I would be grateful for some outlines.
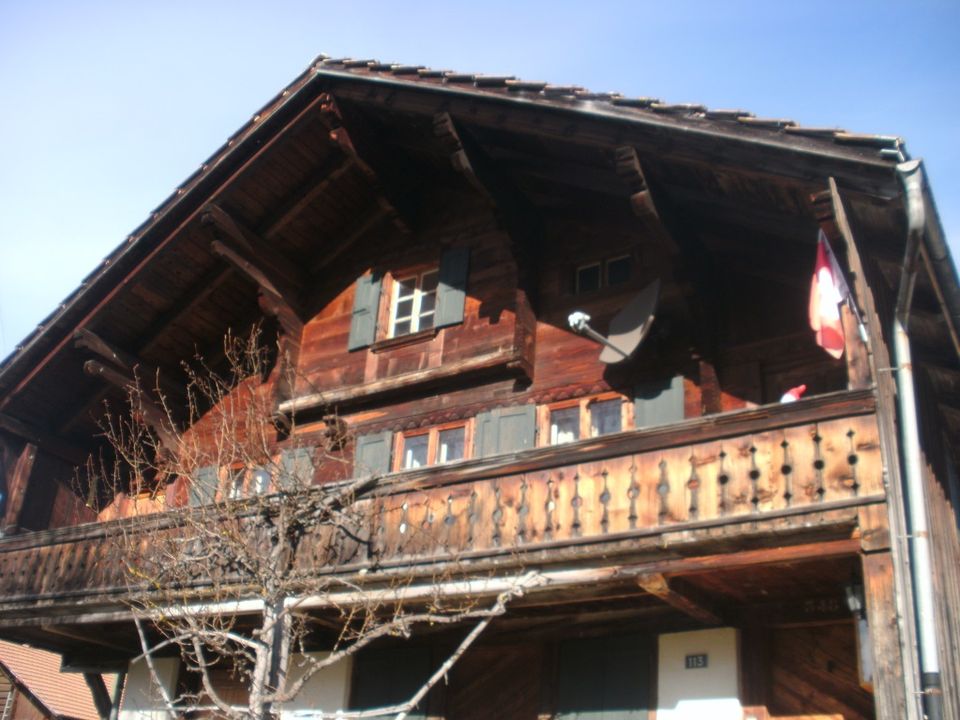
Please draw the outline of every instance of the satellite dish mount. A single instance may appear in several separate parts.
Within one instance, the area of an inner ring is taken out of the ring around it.
[[[619,363],[631,357],[648,333],[653,323],[659,298],[660,282],[658,278],[651,283],[616,314],[610,322],[609,336],[605,336],[593,329],[589,324],[590,316],[582,311],[575,311],[569,315],[568,320],[571,329],[596,341],[605,346],[600,356],[601,361],[608,364]]]

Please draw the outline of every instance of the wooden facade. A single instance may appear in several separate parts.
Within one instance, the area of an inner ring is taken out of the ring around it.
[[[94,651],[118,664],[136,654],[125,570],[112,556],[113,538],[133,530],[157,537],[174,531],[198,478],[180,477],[151,492],[87,495],[74,482],[87,457],[103,452],[103,403],[121,403],[134,376],[149,377],[164,398],[176,398],[187,380],[181,364],[200,355],[215,367],[222,359],[222,336],[259,325],[279,350],[273,372],[247,381],[279,419],[274,451],[308,458],[338,427],[348,440],[326,463],[307,463],[317,486],[374,472],[374,486],[359,499],[355,541],[297,558],[309,570],[362,582],[430,582],[441,572],[478,587],[535,567],[547,581],[516,604],[457,665],[445,689],[431,693],[423,717],[689,717],[663,704],[673,691],[670,650],[711,629],[736,667],[733,697],[745,718],[919,718],[900,434],[890,335],[906,243],[907,201],[897,170],[906,153],[897,139],[798,127],[792,123],[533,83],[369,63],[320,60],[290,85],[176,191],[0,369],[0,470],[6,487],[0,555],[0,635],[84,659]],[[951,287],[930,238],[939,231],[931,204],[909,323],[919,390],[925,488],[932,539],[945,718],[960,714],[957,504],[960,500],[955,439],[960,428],[955,270]],[[836,360],[817,346],[807,323],[807,298],[819,230],[830,239],[851,287],[857,313],[844,305],[845,354]],[[600,345],[568,327],[568,314],[583,310],[601,331],[628,301],[655,280],[662,288],[653,328],[633,358],[610,366],[599,361]],[[452,637],[439,631],[408,645],[386,646],[356,662],[348,695],[353,707],[368,707],[415,680],[400,675],[371,685],[378,667],[428,668]],[[162,449],[172,443],[146,404],[141,410]],[[213,467],[211,497],[225,498],[224,469]],[[802,384],[807,392],[798,402],[780,403],[783,394]],[[862,587],[863,616],[847,605]]]

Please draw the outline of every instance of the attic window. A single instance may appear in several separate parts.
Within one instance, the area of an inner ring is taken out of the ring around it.
[[[389,337],[397,337],[434,328],[434,321],[439,271],[434,268],[427,271],[394,281],[394,291],[391,305],[390,328]]]
[[[612,287],[626,283],[630,280],[631,272],[631,257],[628,254],[578,266],[575,275],[575,293],[580,294],[593,292],[605,287]]]

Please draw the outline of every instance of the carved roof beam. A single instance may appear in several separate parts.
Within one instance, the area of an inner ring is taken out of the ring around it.
[[[376,192],[378,204],[388,213],[394,226],[404,235],[410,234],[416,225],[416,198],[411,185],[411,179],[386,150],[376,132],[372,131],[357,113],[345,114],[332,95],[326,95],[320,111],[321,120],[328,129],[330,141],[346,155],[366,177]]]
[[[168,412],[142,392],[135,394],[138,405],[134,410],[139,412],[144,423],[156,434],[161,450],[172,456],[176,455],[178,448],[178,440]],[[132,376],[110,367],[96,360],[89,360],[84,363],[84,370],[88,375],[101,378],[109,384],[126,392],[135,391],[137,387],[136,380]]]
[[[631,146],[620,146],[614,150],[614,163],[616,172],[629,192],[629,202],[634,215],[641,219],[655,240],[670,253],[677,253],[679,248],[661,220],[660,213],[652,195],[635,148]]]
[[[711,603],[689,587],[680,588],[680,584],[674,580],[668,580],[662,573],[649,573],[637,577],[637,583],[641,589],[688,616],[707,625],[722,625],[723,621],[720,613],[712,607]]]
[[[177,385],[164,376],[159,368],[143,362],[140,358],[109,343],[97,334],[86,328],[80,328],[74,334],[74,343],[75,347],[86,350],[116,366],[130,376],[137,376],[141,381],[143,389],[162,391],[168,398],[179,398],[183,393],[183,388]]]
[[[492,205],[500,223],[511,238],[518,267],[520,284],[532,302],[536,297],[536,258],[543,243],[544,230],[541,215],[535,206],[517,186],[511,177],[492,161],[478,140],[448,112],[434,114],[433,124],[435,135],[449,153],[452,165],[483,198]]]

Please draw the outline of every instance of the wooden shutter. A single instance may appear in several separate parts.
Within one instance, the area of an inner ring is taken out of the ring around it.
[[[366,475],[381,475],[390,472],[390,466],[393,434],[390,430],[379,433],[358,436],[356,440],[354,476],[359,477]]]
[[[668,380],[646,383],[636,387],[635,398],[635,427],[639,428],[657,426],[682,421],[684,417],[684,404],[683,377],[679,375]]]
[[[470,252],[468,248],[462,247],[447,249],[441,257],[437,295],[437,308],[435,318],[435,326],[439,328],[463,322]]]
[[[535,446],[536,422],[536,408],[532,404],[506,408],[499,408],[478,414],[475,423],[475,456],[484,457],[527,449]]]
[[[431,666],[429,649],[424,647],[401,647],[360,652],[354,665],[350,710],[368,710],[405,702],[411,698],[430,677]],[[413,718],[425,718],[426,698],[406,717]]]
[[[218,467],[214,465],[199,468],[192,474],[189,490],[189,506],[198,506],[216,501],[215,500],[219,482],[219,476]]]
[[[280,473],[278,479],[279,490],[289,490],[310,485],[313,479],[314,469],[312,460],[313,454],[313,448],[305,447],[282,449],[280,459]]]
[[[652,643],[647,637],[634,635],[581,639],[573,639],[563,642],[560,647],[557,685],[556,718],[564,720],[647,720],[650,702],[649,689],[652,658]]]
[[[376,327],[382,283],[382,277],[378,274],[368,274],[360,277],[356,283],[354,305],[352,313],[348,345],[348,351],[356,350],[370,345],[376,340]]]

